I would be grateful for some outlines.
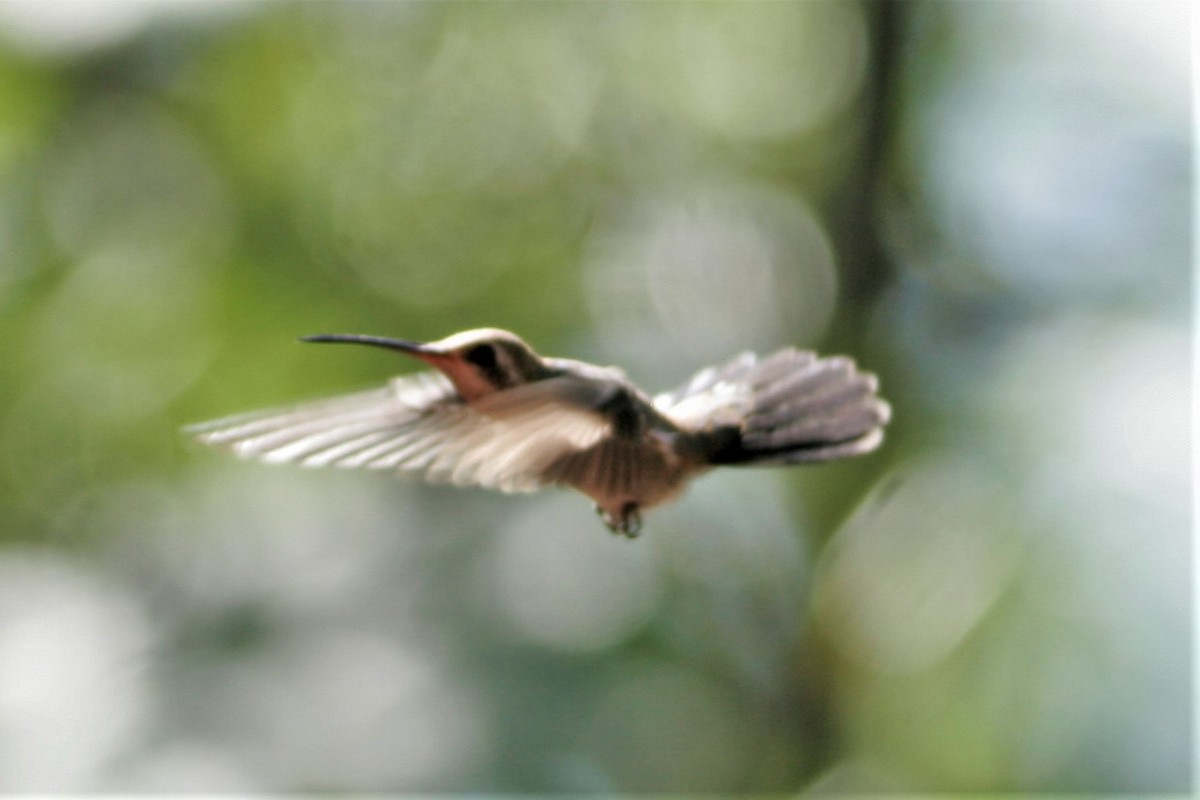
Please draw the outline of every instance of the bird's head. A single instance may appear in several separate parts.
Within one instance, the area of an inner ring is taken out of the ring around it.
[[[354,334],[321,334],[302,337],[302,341],[345,343],[370,345],[402,352],[421,360],[445,374],[465,400],[470,401],[488,394],[548,377],[550,370],[540,357],[519,337],[507,331],[491,327],[460,332],[437,341],[426,343],[409,340]]]

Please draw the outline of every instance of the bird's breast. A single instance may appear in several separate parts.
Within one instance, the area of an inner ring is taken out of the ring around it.
[[[567,485],[590,497],[602,508],[617,509],[631,503],[642,509],[671,500],[697,471],[697,465],[680,458],[675,449],[672,434],[651,430],[637,439],[613,435],[607,437],[589,448],[564,455],[553,463],[546,473],[546,482]]]

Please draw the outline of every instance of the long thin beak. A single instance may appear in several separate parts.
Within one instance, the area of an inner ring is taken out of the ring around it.
[[[369,345],[402,352],[426,360],[437,357],[441,354],[424,343],[408,340],[357,334],[315,334],[301,337],[301,341],[320,343],[343,343]]]

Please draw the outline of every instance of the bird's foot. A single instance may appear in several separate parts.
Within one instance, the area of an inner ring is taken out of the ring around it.
[[[622,505],[618,514],[597,505],[596,510],[604,523],[612,532],[631,539],[638,537],[641,531],[642,522],[637,503],[630,501]]]

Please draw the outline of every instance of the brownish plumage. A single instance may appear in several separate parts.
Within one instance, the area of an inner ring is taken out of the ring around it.
[[[640,527],[640,510],[672,499],[694,477],[712,467],[726,465],[783,465],[824,461],[867,453],[879,446],[891,409],[877,394],[877,380],[844,357],[821,358],[809,351],[783,349],[763,359],[747,352],[718,367],[705,368],[679,388],[650,399],[617,370],[565,359],[541,358],[514,334],[494,328],[463,332],[430,344],[368,336],[322,335],[307,340],[366,344],[397,350],[423,360],[437,370],[394,378],[383,388],[285,408],[253,412],[190,427],[188,431],[207,444],[228,449],[240,457],[304,465],[388,469],[421,474],[427,479],[515,492],[533,491],[548,485],[567,485],[593,498],[608,527],[632,537]]]

